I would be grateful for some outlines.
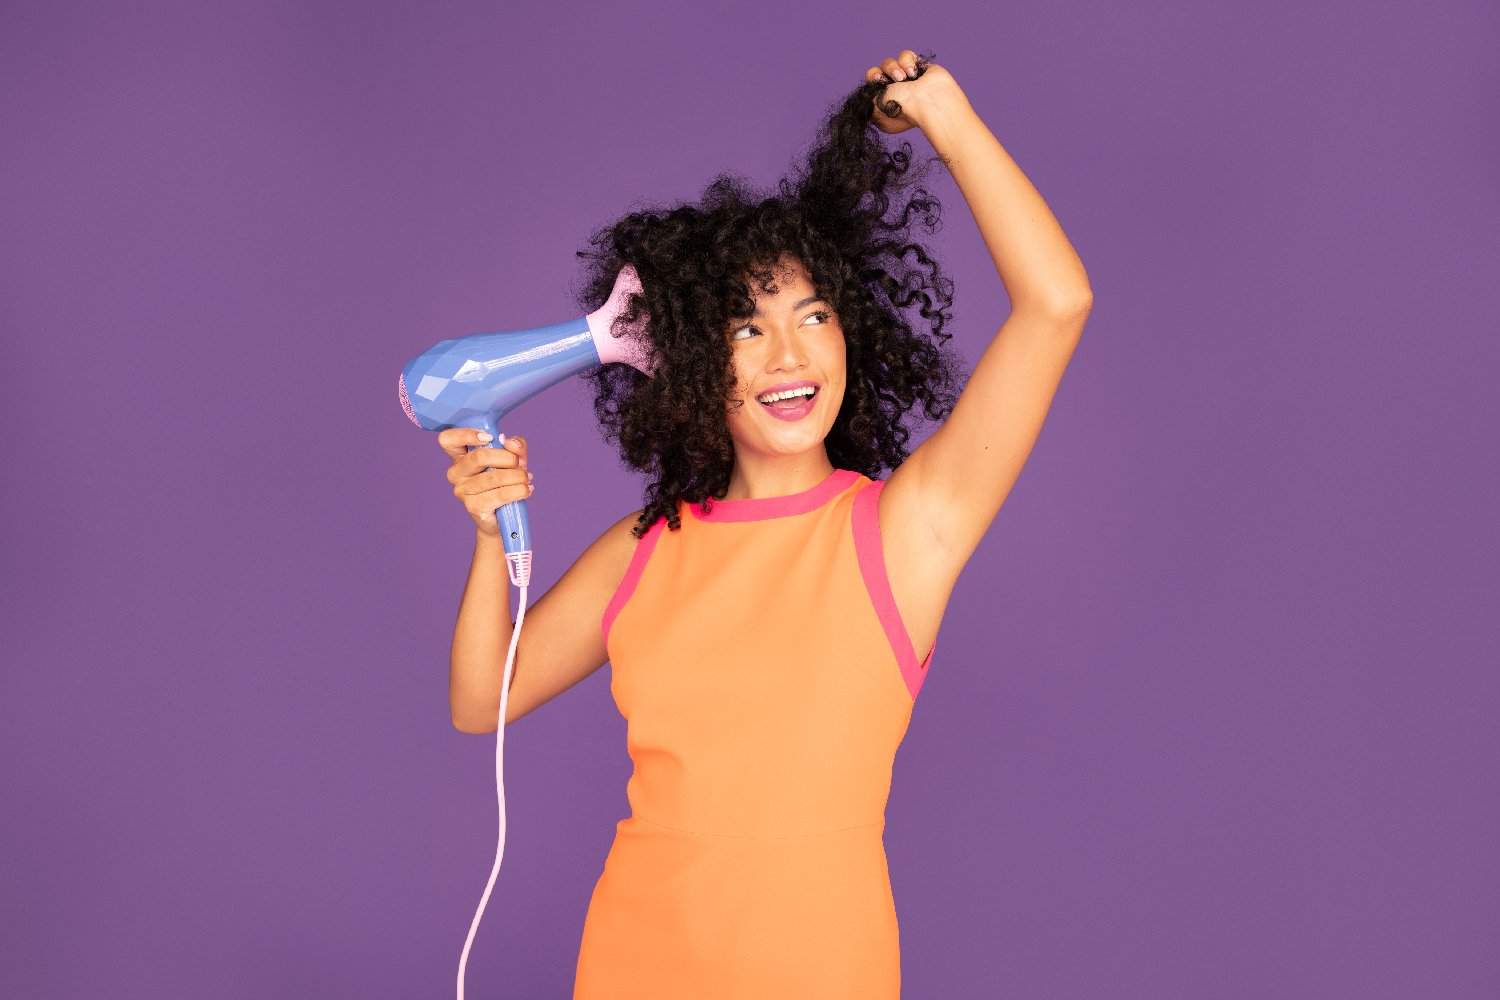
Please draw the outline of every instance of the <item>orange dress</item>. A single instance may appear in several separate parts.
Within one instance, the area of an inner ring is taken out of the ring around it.
[[[892,597],[878,527],[878,496],[885,483],[842,468],[808,491],[783,497],[715,501],[711,510],[679,500],[680,530],[668,531],[663,517],[643,536],[601,623],[611,663],[611,693],[627,724],[627,745],[634,767],[626,789],[632,815],[621,821],[587,909],[576,973],[573,1000],[767,1000],[894,1000],[900,992],[898,924],[882,837],[893,762],[933,653],[919,663]]]

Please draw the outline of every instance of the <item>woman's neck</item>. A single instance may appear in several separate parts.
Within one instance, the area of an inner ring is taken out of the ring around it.
[[[822,448],[808,455],[780,456],[749,460],[737,459],[725,495],[720,500],[756,499],[794,495],[815,487],[837,471]]]

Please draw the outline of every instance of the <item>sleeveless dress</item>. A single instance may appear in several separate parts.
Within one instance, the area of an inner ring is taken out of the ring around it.
[[[627,724],[629,817],[621,821],[588,905],[575,977],[573,1000],[767,1000],[894,1000],[900,993],[898,925],[882,837],[893,762],[933,652],[919,663],[892,596],[879,534],[877,499],[886,482],[839,468],[817,486],[790,496],[714,501],[711,511],[679,499],[677,532],[661,517],[642,538],[601,622],[611,666],[611,693]]]

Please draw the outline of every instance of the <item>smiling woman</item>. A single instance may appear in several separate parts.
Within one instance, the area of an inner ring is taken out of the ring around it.
[[[598,231],[582,307],[597,309],[624,263],[634,265],[644,286],[617,325],[634,329],[647,312],[654,377],[622,363],[593,368],[596,414],[629,465],[650,475],[643,510],[615,524],[600,567],[580,572],[590,598],[547,605],[548,623],[600,619],[587,656],[559,657],[560,636],[544,633],[534,662],[607,658],[634,768],[626,789],[631,814],[621,821],[588,905],[577,962],[574,999],[897,1000],[901,991],[900,936],[882,836],[894,759],[933,661],[939,623],[956,578],[1026,458],[1088,308],[1080,266],[1049,212],[940,67],[907,50],[881,64],[826,123],[803,168],[767,196],[721,174],[698,204],[636,212]],[[983,222],[985,238],[1001,267],[1014,312],[954,404],[959,363],[944,347],[952,285],[906,228],[912,218],[936,228],[938,203],[919,188],[905,198],[911,147],[885,151],[878,135],[921,125]],[[906,419],[916,415],[945,422],[910,454]]]
[[[846,381],[845,333],[825,299],[816,291],[805,265],[787,254],[777,261],[777,282],[750,303],[750,324],[737,317],[730,340],[735,389],[728,403],[727,424],[734,448],[733,471],[721,500],[796,493],[826,478],[835,469],[824,444],[840,412]],[[748,303],[737,301],[731,310],[743,314]],[[759,403],[746,409],[748,400]]]
[[[880,473],[906,458],[907,417],[943,418],[952,410],[960,366],[944,346],[952,290],[935,261],[904,231],[909,218],[936,225],[937,202],[920,190],[897,198],[909,177],[909,148],[887,152],[870,122],[878,84],[868,84],[826,123],[805,168],[769,197],[724,174],[710,184],[700,204],[633,213],[596,233],[591,276],[580,305],[609,294],[619,267],[634,264],[644,286],[622,326],[649,312],[655,376],[613,363],[591,370],[597,415],[631,467],[656,475],[633,530],[637,542],[599,623],[612,673],[611,691],[629,726],[631,816],[621,822],[589,904],[578,959],[574,998],[894,998],[900,993],[899,933],[882,838],[893,760],[936,646],[925,634],[920,657],[890,583],[879,521]],[[799,655],[775,655],[790,638]]]
[[[581,376],[594,384],[596,417],[628,466],[649,475],[635,532],[639,538],[659,517],[678,530],[677,502],[703,503],[798,492],[840,467],[874,478],[906,459],[912,419],[941,420],[952,411],[962,376],[962,358],[946,347],[953,285],[909,229],[915,221],[935,231],[941,206],[916,184],[926,166],[913,167],[909,142],[889,151],[871,122],[871,101],[884,87],[871,82],[853,92],[824,124],[804,162],[769,195],[728,173],[711,180],[698,202],[635,211],[595,231],[583,256],[591,263],[577,302],[591,309],[606,299],[621,265],[634,264],[645,288],[622,325],[650,313],[649,335],[661,363],[652,379],[619,363],[603,365]],[[769,390],[804,382],[818,383],[818,394],[800,407],[744,406]]]

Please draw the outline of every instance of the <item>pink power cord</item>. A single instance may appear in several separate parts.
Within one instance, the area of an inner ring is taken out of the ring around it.
[[[495,759],[497,794],[499,805],[498,846],[493,868],[474,917],[462,951],[457,978],[457,1000],[464,1000],[464,985],[466,964],[478,926],[500,870],[504,851],[507,827],[503,777],[505,719],[514,658],[525,614],[531,567],[531,552],[528,550],[514,555],[506,554],[507,566],[511,583],[520,589],[520,602],[504,669],[496,734],[496,754]],[[503,433],[498,435],[498,445],[504,447],[505,437]]]

